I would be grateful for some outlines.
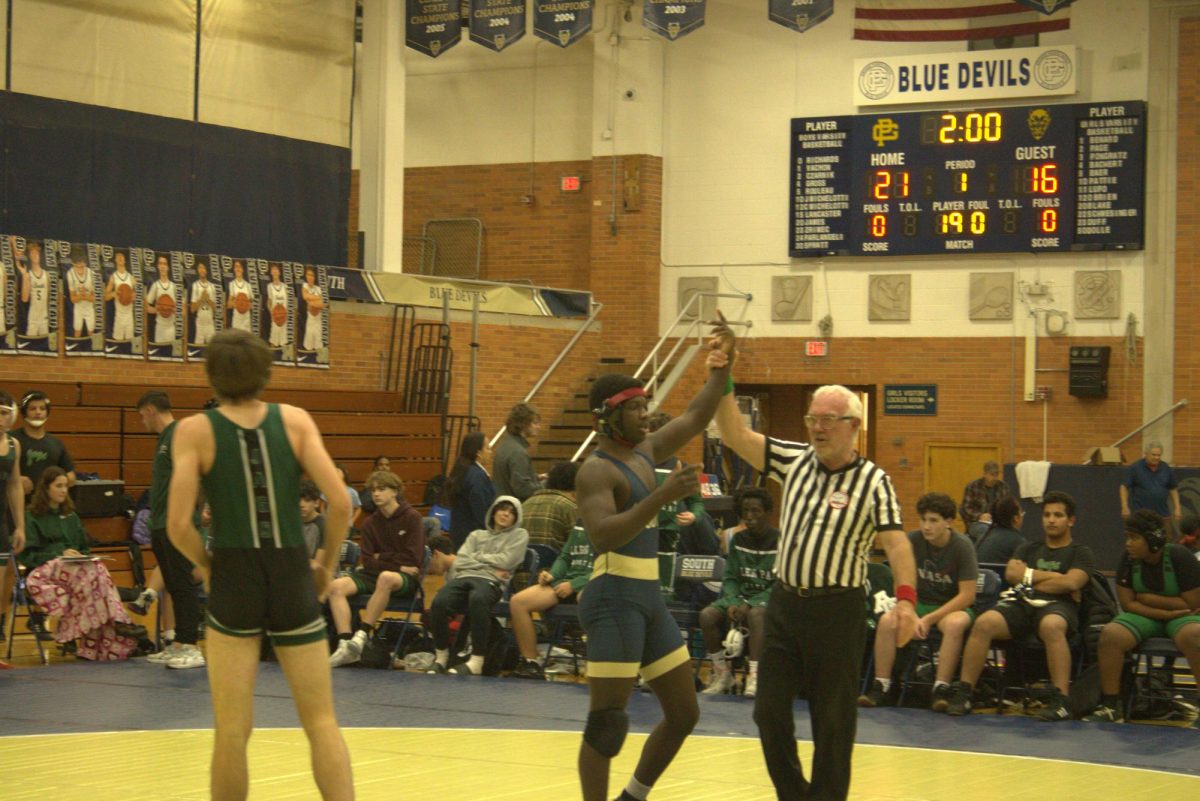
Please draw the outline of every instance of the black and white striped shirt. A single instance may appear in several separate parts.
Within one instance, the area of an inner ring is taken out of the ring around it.
[[[860,456],[845,467],[832,472],[822,465],[811,445],[780,440],[767,437],[765,460],[767,475],[783,484],[781,533],[775,570],[781,581],[790,586],[815,588],[831,586],[860,587],[865,583],[868,557],[877,532],[893,529],[903,531],[900,508],[890,479],[880,467]]]

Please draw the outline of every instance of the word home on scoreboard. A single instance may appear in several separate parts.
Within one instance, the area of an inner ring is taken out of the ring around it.
[[[1025,252],[1142,249],[1144,238],[1145,149],[1145,103],[1129,101],[792,119],[791,126],[791,206],[789,252],[792,257],[842,255],[920,255],[974,252]]]

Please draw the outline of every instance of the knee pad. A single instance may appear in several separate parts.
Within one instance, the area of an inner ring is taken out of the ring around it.
[[[583,736],[586,743],[607,759],[614,757],[620,752],[629,727],[629,717],[623,709],[604,709],[589,712]]]

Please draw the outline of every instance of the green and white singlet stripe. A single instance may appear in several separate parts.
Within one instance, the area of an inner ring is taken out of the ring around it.
[[[205,411],[212,427],[216,446],[214,465],[201,482],[212,512],[212,548],[266,548],[304,547],[299,510],[300,468],[287,437],[278,404],[268,404],[267,416],[256,429],[245,429],[232,422],[215,409]]]

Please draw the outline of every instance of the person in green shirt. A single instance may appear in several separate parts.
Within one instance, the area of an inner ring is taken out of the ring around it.
[[[26,582],[30,598],[44,614],[57,618],[54,637],[58,643],[75,642],[77,656],[88,660],[103,661],[126,658],[135,650],[138,637],[146,634],[144,627],[133,625],[107,570],[99,561],[83,559],[91,554],[86,535],[69,495],[69,477],[63,469],[52,465],[40,477],[25,516],[26,546],[19,556],[20,561],[29,571]]]
[[[758,662],[764,643],[766,606],[775,582],[774,570],[780,532],[768,523],[773,504],[770,494],[763,488],[749,488],[738,492],[735,501],[735,509],[744,528],[735,534],[730,543],[720,597],[700,613],[699,622],[713,667],[708,686],[701,692],[707,696],[727,693],[732,686],[732,672],[721,643],[722,628],[726,626],[747,627],[749,634],[748,672],[744,692],[747,697],[755,698],[757,688]]]
[[[540,572],[536,583],[513,596],[510,603],[511,620],[521,658],[512,675],[519,678],[544,678],[544,672],[538,660],[537,637],[532,618],[533,612],[544,612],[561,603],[575,602],[577,595],[587,583],[592,571],[595,553],[582,526],[577,524],[572,529],[567,540],[551,568]]]

